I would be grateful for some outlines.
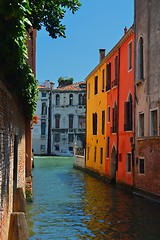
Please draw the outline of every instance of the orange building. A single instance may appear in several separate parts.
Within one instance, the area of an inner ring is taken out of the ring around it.
[[[105,52],[102,48],[100,51],[100,62],[92,72],[86,77],[87,87],[87,113],[86,120],[87,118],[86,139],[86,168],[106,177],[112,182],[120,182],[128,185],[132,185],[133,178],[132,165],[132,154],[133,126],[134,92],[134,70],[133,66],[134,58],[134,39],[133,26],[128,30],[124,28],[124,35],[111,51],[105,56]],[[104,129],[105,133],[102,133]],[[103,156],[103,162],[102,159],[102,154]]]

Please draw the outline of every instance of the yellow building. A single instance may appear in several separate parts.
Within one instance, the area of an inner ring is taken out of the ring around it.
[[[105,50],[100,48],[100,59],[101,63],[86,77],[87,92],[86,97],[86,169],[99,173],[101,175],[105,175],[105,169],[106,149],[106,125],[105,121],[106,117],[107,102],[106,101],[105,80],[106,63],[102,61],[105,56]]]

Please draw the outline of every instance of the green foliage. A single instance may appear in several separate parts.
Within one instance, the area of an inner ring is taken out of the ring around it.
[[[37,99],[37,82],[30,67],[27,65],[26,60],[28,55],[27,51],[26,40],[26,33],[28,29],[32,26],[38,30],[40,30],[43,25],[49,33],[52,38],[57,38],[57,36],[65,37],[65,26],[60,23],[63,18],[67,9],[74,13],[80,6],[79,0],[10,0],[0,0],[0,73],[4,76],[4,80],[6,85],[10,90],[14,90],[17,96],[21,101],[23,108],[27,117],[31,120],[33,116],[36,107]]]
[[[81,5],[79,1],[77,0],[48,0],[50,1],[42,0],[29,0],[30,7],[31,9],[31,13],[32,14],[28,15],[28,18],[32,24],[35,29],[40,30],[43,25],[49,33],[49,35],[53,38],[61,37],[65,37],[65,27],[61,22],[65,15],[66,9],[70,10],[73,14],[78,10]]]
[[[73,84],[73,77],[59,77],[58,81],[59,85],[59,86],[70,85],[68,84]]]

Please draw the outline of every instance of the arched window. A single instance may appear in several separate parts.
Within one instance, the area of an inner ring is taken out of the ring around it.
[[[86,105],[86,94],[84,94],[83,97],[83,103],[81,104]]]
[[[83,103],[83,98],[82,94],[79,94],[79,105],[82,105]]]
[[[124,130],[127,131],[131,131],[132,129],[132,96],[133,95],[129,94],[128,101],[124,103]]]
[[[69,128],[72,129],[73,129],[73,115],[71,113],[69,116]]]
[[[47,109],[46,102],[42,102],[42,106],[41,113],[42,115],[46,115],[47,113]]]
[[[116,133],[117,131],[117,105],[115,101],[114,103],[113,111],[112,122],[112,133]]]
[[[60,116],[61,115],[57,114],[55,116],[55,128],[58,128],[59,130],[60,126]]]
[[[144,77],[144,68],[143,53],[143,39],[141,36],[138,43],[138,79],[143,79]]]
[[[73,94],[70,94],[69,97],[69,105],[71,105],[72,107],[73,103]]]
[[[59,106],[60,104],[60,95],[58,94],[56,94],[56,106]]]

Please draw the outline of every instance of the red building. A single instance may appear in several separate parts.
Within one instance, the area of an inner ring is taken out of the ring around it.
[[[110,178],[111,182],[117,182],[128,185],[133,185],[133,170],[132,165],[133,159],[132,146],[133,140],[134,112],[133,114],[134,106],[134,41],[134,37],[133,26],[128,31],[124,28],[124,35],[121,39],[108,55],[111,54],[106,63],[106,80],[107,102],[107,120],[106,137],[107,141],[106,158],[106,175]]]

